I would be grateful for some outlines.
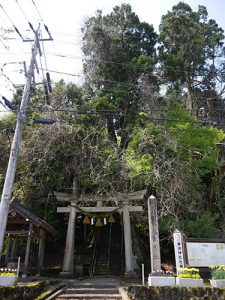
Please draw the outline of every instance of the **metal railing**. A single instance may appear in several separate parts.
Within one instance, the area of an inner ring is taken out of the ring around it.
[[[108,251],[107,266],[107,275],[109,271],[110,258],[111,252],[111,241],[112,227],[112,223],[110,223],[109,232],[108,247]]]

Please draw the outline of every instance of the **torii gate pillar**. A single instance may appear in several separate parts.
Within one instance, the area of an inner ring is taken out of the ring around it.
[[[74,250],[75,230],[75,225],[76,209],[74,206],[70,206],[70,212],[68,225],[67,232],[66,242],[64,254],[63,266],[62,271],[60,274],[61,277],[69,277],[73,275],[74,263]]]
[[[133,257],[132,250],[131,230],[130,219],[129,206],[127,205],[126,204],[123,208],[123,217],[124,233],[124,237],[125,255],[125,271],[124,275],[130,276],[128,275],[134,275],[132,257]]]

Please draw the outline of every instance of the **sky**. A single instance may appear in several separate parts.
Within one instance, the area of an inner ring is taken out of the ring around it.
[[[44,47],[43,56],[37,61],[39,68],[47,69],[53,81],[57,81],[62,78],[67,82],[71,81],[78,84],[82,82],[82,59],[81,44],[82,38],[81,29],[85,21],[90,17],[95,15],[96,10],[100,9],[105,14],[110,13],[113,7],[125,3],[129,3],[132,7],[133,11],[139,16],[140,20],[152,24],[157,32],[161,20],[161,16],[171,10],[173,5],[176,5],[179,1],[173,0],[86,0],[76,1],[72,0],[0,0],[0,27],[7,28],[13,28],[13,24],[17,28],[24,39],[33,39],[33,34],[29,27],[28,23],[29,21],[36,30],[39,23],[46,24],[54,41],[44,41],[41,46]],[[28,69],[31,53],[32,42],[24,42],[16,32],[8,34],[9,39],[0,44],[0,96],[5,96],[11,100],[16,86],[25,82],[24,69],[24,60]],[[225,20],[224,16],[225,6],[225,0],[186,0],[185,3],[189,4],[194,11],[198,9],[198,5],[202,5],[206,6],[210,18],[215,19],[219,26],[225,29]],[[36,78],[36,82],[41,81],[46,75],[46,71],[41,72]],[[48,35],[42,26],[42,38],[48,38]]]

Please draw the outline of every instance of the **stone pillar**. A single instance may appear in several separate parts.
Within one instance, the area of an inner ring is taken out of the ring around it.
[[[68,224],[66,242],[64,254],[63,267],[62,273],[61,271],[60,275],[62,277],[69,277],[73,275],[74,263],[74,250],[75,230],[75,226],[76,208],[72,206],[70,208],[70,212]]]
[[[83,230],[83,242],[85,242],[87,238],[87,224],[82,224],[84,225]]]
[[[155,197],[151,195],[148,199],[148,208],[149,228],[150,247],[151,267],[151,272],[159,270],[161,270],[161,258],[160,253],[159,234],[158,225],[157,206],[157,202]]]
[[[27,276],[28,265],[29,263],[30,249],[32,240],[33,226],[33,224],[31,223],[29,223],[29,230],[27,238],[27,242],[25,256],[24,265],[23,276],[21,277],[26,278]]]
[[[16,257],[17,247],[17,237],[16,237],[14,238],[13,239],[12,247],[11,254],[11,258],[15,258]]]
[[[124,237],[125,255],[125,275],[134,275],[133,269],[132,258],[132,246],[131,235],[130,216],[129,211],[129,207],[130,206],[126,205],[123,208],[123,217],[124,233]]]
[[[11,243],[12,239],[11,237],[8,237],[7,248],[6,248],[5,263],[6,267],[7,266],[10,254]]]
[[[37,269],[37,276],[40,276],[41,270],[43,267],[44,260],[45,246],[45,232],[42,228],[40,229],[39,244],[38,254]]]

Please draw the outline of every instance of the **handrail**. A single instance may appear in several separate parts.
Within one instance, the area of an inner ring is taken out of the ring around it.
[[[91,270],[90,277],[95,271],[96,263],[98,250],[100,242],[100,236],[101,232],[98,232],[97,238],[95,240],[95,245],[94,247],[92,259]]]
[[[109,271],[109,264],[110,260],[111,248],[111,239],[112,227],[112,223],[110,223],[109,236],[108,249],[108,253],[107,268],[107,274]]]
[[[92,254],[91,262],[89,270],[89,276],[91,277],[93,273],[94,264],[96,260],[97,243],[97,241],[95,237],[94,245],[93,249]]]
[[[96,245],[96,241],[94,244],[94,246],[92,252],[91,260],[89,268],[89,276],[91,277],[92,276],[93,266],[93,259]]]

